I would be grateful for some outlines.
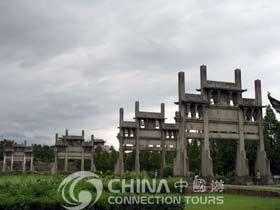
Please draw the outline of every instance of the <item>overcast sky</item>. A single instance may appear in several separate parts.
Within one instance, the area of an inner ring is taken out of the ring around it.
[[[140,110],[159,111],[161,101],[166,104],[167,116],[171,123],[177,107],[173,104],[177,99],[177,71],[185,71],[187,92],[194,92],[199,86],[199,65],[206,64],[208,68],[208,79],[215,80],[233,81],[235,68],[242,69],[243,88],[247,88],[246,97],[254,97],[254,79],[262,79],[264,104],[268,104],[265,92],[270,91],[274,97],[280,98],[280,24],[280,1],[227,1],[176,1],[146,0],[138,1],[128,0],[124,1],[108,0],[60,0],[56,1],[44,0],[19,0],[7,1],[1,0],[0,6],[0,138],[12,138],[20,142],[28,140],[29,144],[36,143],[53,144],[55,132],[63,134],[68,127],[70,134],[78,134],[85,128],[87,137],[92,133],[98,138],[105,138],[109,144],[117,145],[117,132],[119,107],[124,107],[126,120],[134,116],[134,100],[140,100]]]

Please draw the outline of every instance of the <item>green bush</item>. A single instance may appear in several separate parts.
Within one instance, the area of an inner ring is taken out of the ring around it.
[[[234,181],[234,176],[229,176],[217,175],[215,176],[216,180],[223,180],[225,184],[232,184]]]
[[[61,197],[57,192],[58,187],[65,176],[59,175],[55,175],[55,176],[35,174],[34,175],[28,174],[30,175],[4,175],[0,177],[0,210],[27,210],[31,209],[50,210],[65,210],[61,205],[63,201]],[[107,202],[110,195],[119,196],[130,195],[142,196],[139,194],[115,194],[107,192],[109,190],[105,188],[101,197],[96,204],[88,209],[97,210],[127,209],[131,210],[140,209],[158,210],[159,209],[184,209],[184,198],[181,203],[174,205],[165,205],[161,204],[147,205],[111,205]],[[79,193],[82,189],[91,191],[92,187],[88,182],[79,182],[74,191]],[[107,186],[110,179],[109,177],[103,178],[104,186]],[[115,183],[114,189],[121,189],[120,183]],[[168,181],[171,186],[177,180],[173,179]],[[159,196],[159,194],[141,194],[147,196]],[[173,194],[164,194],[160,196],[176,196]],[[144,177],[144,174],[140,175]]]
[[[26,196],[16,196],[18,197],[12,196],[6,197],[0,196],[0,210],[27,210],[31,209],[50,210],[64,210],[61,204],[67,205],[60,199],[56,197],[51,195],[47,196],[40,195],[40,197],[36,197],[32,192],[32,195]],[[92,210],[114,210],[114,209],[118,210],[122,209],[129,210],[136,210],[140,209],[159,210],[157,209],[166,210],[172,209],[179,210],[184,209],[185,203],[183,198],[181,196],[181,202],[177,204],[165,205],[167,204],[162,203],[148,204],[144,205],[138,204],[108,204],[108,197],[113,194],[104,193],[98,201],[98,202],[91,207],[85,209]],[[120,194],[121,197],[125,196],[129,196],[129,194]],[[139,195],[131,194],[134,196],[141,196]],[[168,195],[160,195],[160,196],[164,197]],[[144,196],[152,196],[146,194]],[[159,194],[155,195],[159,196]],[[175,196],[178,197],[180,196]]]

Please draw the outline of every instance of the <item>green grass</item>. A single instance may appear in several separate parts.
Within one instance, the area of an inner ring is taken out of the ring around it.
[[[0,186],[4,184],[11,183],[9,184],[18,185],[27,183],[30,184],[35,184],[42,181],[52,183],[58,183],[63,180],[66,176],[64,175],[58,175],[52,176],[48,174],[30,174],[12,173],[1,173],[0,176]]]
[[[194,205],[190,204],[185,207],[185,210],[280,210],[280,198],[267,197],[251,196],[247,195],[225,194],[219,194],[220,196],[224,196],[224,204],[220,205]],[[208,194],[203,194],[206,195]]]

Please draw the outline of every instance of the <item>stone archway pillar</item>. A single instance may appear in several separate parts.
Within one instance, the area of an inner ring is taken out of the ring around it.
[[[173,175],[179,177],[184,177],[189,176],[189,162],[187,154],[186,135],[185,126],[186,110],[186,106],[182,101],[185,96],[185,81],[184,74],[183,72],[179,72],[178,76],[179,96],[179,109],[180,117],[178,121],[179,126],[179,131],[176,148],[176,157],[174,161]]]
[[[202,177],[204,177],[208,179],[213,177],[213,167],[212,160],[210,152],[209,132],[208,117],[208,112],[205,105],[204,107],[203,105],[203,111],[204,129],[204,134],[203,132],[204,138],[202,142],[202,148],[201,167],[201,173]]]
[[[237,144],[236,162],[236,166],[235,167],[236,173],[235,182],[238,184],[245,184],[250,181],[251,183],[251,180],[249,180],[249,164],[248,160],[246,156],[245,146],[244,129],[244,118],[245,114],[244,114],[242,109],[240,109],[239,112],[239,118],[238,116],[239,122],[239,140]]]
[[[259,144],[257,153],[257,157],[255,167],[255,171],[260,170],[261,176],[261,183],[264,184],[273,184],[273,179],[271,174],[270,165],[270,161],[268,160],[264,145],[263,125],[263,120],[262,107],[260,107],[259,112],[258,120],[259,132]],[[262,98],[261,85],[261,81],[259,80],[255,80],[255,97],[257,101],[260,106],[262,105]]]

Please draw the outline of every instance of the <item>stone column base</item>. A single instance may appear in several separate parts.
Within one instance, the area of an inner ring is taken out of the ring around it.
[[[57,171],[57,165],[54,163],[52,163],[51,172],[52,175],[57,174],[58,169]]]
[[[255,171],[256,173],[258,169],[259,171],[260,169],[261,177],[267,177],[271,176],[270,163],[270,162],[267,158],[266,152],[264,151],[258,151],[257,156],[255,167]]]
[[[114,174],[118,176],[120,176],[124,174],[124,167],[122,161],[121,162],[119,158],[117,161],[117,162],[114,167]]]
[[[6,164],[4,163],[2,167],[2,172],[5,172],[6,170]]]
[[[213,177],[213,168],[212,159],[210,155],[210,151],[208,150],[203,149],[202,151],[201,166],[201,173],[202,177]]]
[[[244,150],[239,150],[239,145],[238,147],[236,157],[236,176],[239,177],[248,177],[249,175],[249,165],[247,157],[246,159],[246,154]]]
[[[274,183],[273,177],[271,176],[263,176],[262,178],[261,176],[260,184],[263,185],[273,185]]]
[[[89,169],[93,172],[96,172],[96,167],[94,163],[92,166],[91,164],[91,169]]]
[[[173,176],[178,177],[185,177],[189,176],[189,161],[187,157],[186,158],[186,154],[182,155],[185,157],[183,158],[179,156],[181,155],[177,154],[175,160],[174,159],[173,170]]]
[[[253,185],[255,184],[253,178],[249,176],[235,176],[233,184],[238,185]]]

